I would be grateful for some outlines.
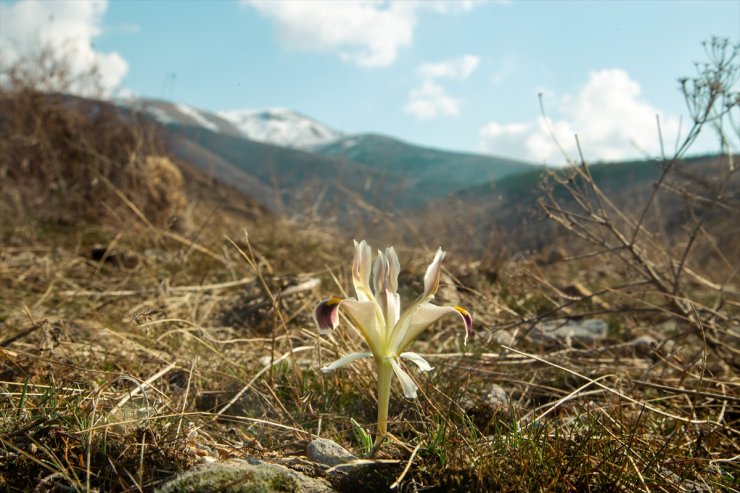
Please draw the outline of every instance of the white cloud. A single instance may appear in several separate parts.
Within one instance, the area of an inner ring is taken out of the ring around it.
[[[404,108],[404,111],[413,115],[420,120],[432,119],[438,116],[455,116],[459,114],[460,101],[446,94],[445,90],[435,82],[427,80],[422,83],[419,87],[412,89],[409,96],[409,100]]]
[[[438,13],[454,13],[468,11],[481,4],[486,3],[487,0],[424,0],[417,2],[420,6],[427,7]]]
[[[338,51],[340,58],[367,67],[389,66],[396,58],[399,50],[411,43],[416,20],[416,4],[401,2],[387,3],[383,1],[367,0],[348,2],[314,1],[278,1],[242,0],[242,3],[249,5],[274,22],[281,41],[291,48],[312,51]]]
[[[6,66],[25,54],[48,45],[58,50],[60,54],[68,56],[71,61],[73,74],[80,74],[95,66],[100,74],[102,88],[108,92],[119,86],[128,69],[128,65],[121,55],[115,52],[104,53],[94,49],[92,41],[101,34],[102,19],[107,7],[107,0],[69,1],[31,1],[0,4],[0,60]]]
[[[664,140],[669,143],[674,139],[678,130],[678,119],[660,114],[659,110],[641,98],[641,87],[623,69],[606,69],[590,74],[587,82],[576,95],[564,95],[558,98],[553,109],[545,102],[550,118],[539,117],[530,122],[504,124],[492,121],[480,129],[481,147],[486,152],[530,159],[551,164],[563,163],[565,159],[550,134],[549,126],[561,146],[571,158],[577,158],[577,148],[574,136],[577,134],[586,158],[592,160],[619,160],[643,156],[643,152],[657,154],[660,149],[655,115],[660,117]]]
[[[365,67],[382,67],[391,65],[396,59],[401,49],[409,46],[412,42],[419,11],[424,10],[442,14],[452,14],[470,10],[480,2],[470,0],[444,1],[358,0],[351,1],[291,0],[272,1],[264,0],[241,0],[242,4],[251,6],[274,23],[279,38],[288,48],[319,52],[336,52],[341,59]]]
[[[479,63],[479,57],[474,55],[466,55],[453,59],[436,63],[427,63],[423,64],[418,68],[418,72],[421,77],[428,80],[438,78],[450,78],[460,80],[465,80],[477,67]]]
[[[404,107],[405,112],[412,115],[419,120],[433,119],[439,116],[457,116],[462,103],[460,99],[449,96],[443,86],[439,84],[438,79],[450,79],[458,81],[464,81],[474,72],[480,61],[479,57],[474,55],[465,55],[456,58],[434,63],[425,63],[419,66],[417,71],[421,79],[420,85],[410,90],[408,101]]]

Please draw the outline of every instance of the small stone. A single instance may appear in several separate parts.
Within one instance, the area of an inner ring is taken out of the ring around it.
[[[499,344],[509,346],[513,345],[514,341],[514,337],[511,333],[504,331],[498,331],[493,334],[493,339]]]
[[[356,460],[358,458],[335,442],[329,439],[319,437],[310,442],[307,447],[307,456],[311,461],[332,467]]]
[[[658,345],[658,341],[653,337],[649,335],[645,334],[637,337],[628,342],[628,343],[634,350],[636,354],[642,356],[649,355]]]
[[[161,493],[330,493],[335,491],[326,481],[310,477],[281,465],[252,459],[248,461],[237,459],[231,459],[224,462],[211,462],[194,468],[178,475],[161,486],[156,492]]]
[[[509,402],[509,398],[504,389],[500,386],[496,384],[492,384],[490,390],[487,395],[487,399],[489,404],[493,407],[501,407],[508,406]]]
[[[656,339],[649,335],[645,334],[632,339],[630,342],[631,345],[636,346],[655,347],[658,343]]]
[[[529,334],[535,341],[542,342],[562,342],[569,345],[576,341],[582,343],[592,343],[600,341],[606,338],[608,330],[608,325],[606,321],[599,319],[574,320],[570,319],[559,319],[538,323]]]

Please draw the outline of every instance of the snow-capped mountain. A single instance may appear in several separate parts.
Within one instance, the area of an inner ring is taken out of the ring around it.
[[[306,149],[321,144],[327,143],[343,136],[343,134],[317,121],[293,111],[281,108],[275,108],[264,110],[233,110],[221,111],[216,114],[235,125],[244,136],[252,140],[270,143],[282,146]]]
[[[343,136],[341,132],[299,113],[286,109],[278,108],[263,110],[228,110],[215,113],[184,104],[150,99],[136,99],[134,100],[117,101],[119,105],[144,112],[164,125],[177,125],[203,128],[218,133],[247,138],[251,140],[290,148],[306,149],[333,141]]]

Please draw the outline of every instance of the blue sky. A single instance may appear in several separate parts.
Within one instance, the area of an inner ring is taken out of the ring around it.
[[[737,43],[740,37],[740,1],[616,1],[408,2],[366,1],[351,2],[273,1],[72,1],[0,2],[0,48],[7,57],[22,53],[34,38],[58,43],[67,36],[83,61],[99,63],[109,88],[146,97],[169,98],[208,110],[279,107],[291,108],[347,133],[374,132],[387,134],[423,145],[473,152],[486,152],[555,165],[562,159],[539,119],[537,92],[543,92],[551,125],[569,153],[574,150],[573,134],[577,132],[589,159],[623,159],[657,151],[656,113],[660,115],[667,142],[673,140],[685,111],[676,78],[693,74],[692,62],[706,59],[700,43],[717,34]],[[715,139],[706,137],[693,149],[698,152],[715,149]],[[173,86],[164,84],[168,74],[176,74]]]

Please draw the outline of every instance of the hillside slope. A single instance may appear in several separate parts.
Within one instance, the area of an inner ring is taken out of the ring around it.
[[[405,188],[416,192],[399,199],[399,203],[406,205],[419,205],[453,192],[515,174],[528,172],[540,168],[518,160],[476,154],[448,151],[418,146],[385,136],[372,134],[349,136],[312,148],[315,152],[325,155],[365,164],[397,176]]]
[[[557,180],[571,178],[571,182],[583,186],[570,169],[538,170],[504,177],[499,180],[461,190],[447,199],[432,203],[417,212],[418,217],[429,218],[431,211],[443,210],[456,219],[455,228],[469,232],[476,239],[465,244],[472,250],[490,248],[486,243],[492,241],[512,253],[530,250],[536,251],[573,241],[558,225],[547,219],[541,204],[549,190],[562,208],[569,210],[577,208],[577,202]],[[657,196],[658,211],[653,211],[645,220],[658,224],[667,241],[684,234],[688,218],[698,216],[712,203],[698,197],[713,196],[720,188],[727,164],[721,156],[699,156],[679,161]],[[597,164],[589,167],[590,174],[600,189],[618,208],[631,217],[639,217],[661,174],[661,163],[653,161],[630,161],[626,162]],[[736,173],[731,175],[725,186],[721,205],[729,211],[740,210],[740,176]],[[708,224],[723,242],[732,242],[740,237],[740,223],[736,221],[723,224]],[[439,230],[440,225],[430,226]]]
[[[227,170],[232,177],[220,175],[246,193],[254,194],[273,207],[281,208],[284,213],[294,213],[305,207],[311,207],[319,196],[323,196],[321,208],[330,207],[334,210],[346,203],[347,196],[375,201],[376,191],[373,186],[383,175],[367,166],[285,147],[276,146],[199,128],[184,126],[169,126],[168,130],[172,136],[173,150],[180,158],[193,162],[204,170],[214,169],[213,163],[220,163],[219,169]]]
[[[218,176],[224,174],[230,180],[235,178],[244,191],[257,197],[272,210],[283,200],[279,197],[294,187],[302,188],[307,184],[347,189],[354,200],[359,196],[374,207],[387,211],[397,208],[417,207],[463,189],[538,168],[525,162],[504,158],[421,147],[386,136],[371,134],[346,136],[326,125],[293,111],[282,109],[259,111],[225,111],[214,113],[178,103],[145,99],[120,104],[125,108],[156,122],[177,135],[174,151],[182,158],[202,163],[201,169],[212,167]],[[236,169],[251,176],[237,179]],[[333,204],[346,209],[347,201]],[[208,154],[215,162],[203,161]]]

